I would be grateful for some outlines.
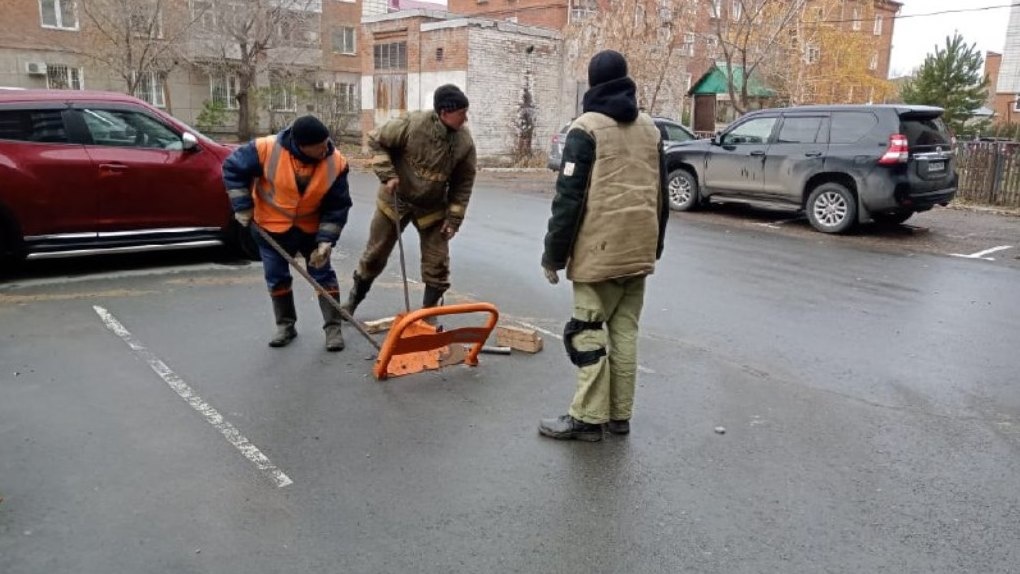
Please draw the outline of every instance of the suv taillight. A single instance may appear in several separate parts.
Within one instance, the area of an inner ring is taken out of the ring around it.
[[[906,136],[899,134],[894,134],[889,136],[889,146],[888,150],[879,160],[879,165],[890,165],[909,162],[909,145]]]

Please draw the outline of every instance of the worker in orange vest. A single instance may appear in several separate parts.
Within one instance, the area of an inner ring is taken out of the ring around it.
[[[330,255],[347,220],[352,203],[349,191],[347,161],[331,142],[329,129],[313,115],[297,118],[292,125],[278,134],[258,138],[237,149],[223,163],[223,178],[236,220],[246,227],[253,221],[278,242],[292,257],[303,255],[309,273],[327,292],[330,298],[337,300],[339,291],[337,276],[330,263]],[[272,301],[277,330],[268,345],[272,347],[286,347],[296,336],[296,313],[292,289],[292,278],[288,264],[258,233],[252,230],[260,251],[265,277]],[[344,349],[340,312],[320,294],[319,303],[323,317],[327,351],[335,352]]]

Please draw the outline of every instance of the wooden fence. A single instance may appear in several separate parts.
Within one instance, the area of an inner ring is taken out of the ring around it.
[[[960,179],[957,198],[987,205],[1020,208],[1020,143],[984,142],[961,142],[957,148],[957,169]]]

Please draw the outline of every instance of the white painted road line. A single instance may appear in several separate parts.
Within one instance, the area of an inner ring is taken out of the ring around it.
[[[518,321],[519,324],[525,327],[562,341],[563,336],[526,322]],[[648,374],[655,374],[656,371],[638,364],[637,369],[640,372]]]
[[[104,307],[92,306],[108,328],[121,338],[134,352],[147,362],[151,369],[158,375],[183,399],[212,425],[233,445],[278,487],[286,487],[294,482],[270,461],[267,457],[216,410],[202,399],[175,373],[153,353],[144,346],[111,314]]]
[[[993,253],[1010,249],[1013,247],[1005,244],[1005,246],[1000,246],[988,249],[972,254],[958,254],[954,253],[949,255],[963,258],[978,259],[983,259],[989,261],[994,261],[995,259],[987,256]]]

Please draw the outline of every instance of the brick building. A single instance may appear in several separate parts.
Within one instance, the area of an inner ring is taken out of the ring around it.
[[[453,83],[462,88],[472,103],[469,123],[479,156],[507,156],[515,144],[514,124],[521,110],[522,95],[526,85],[534,100],[535,126],[533,145],[540,147],[558,129],[560,118],[574,108],[573,92],[564,98],[562,67],[562,41],[558,32],[501,21],[459,17],[447,12],[423,10],[406,10],[362,19],[362,105],[361,124],[363,133],[406,111],[431,109],[434,90],[444,83]]]
[[[990,107],[995,111],[995,119],[996,123],[1015,125],[1020,122],[1020,6],[1013,5],[1010,10],[1005,46],[1001,56],[990,53],[986,60],[986,73],[992,80],[989,91],[995,95]]]
[[[301,26],[288,29],[278,21],[280,38],[260,63],[255,85],[267,98],[259,114],[258,128],[262,133],[280,127],[302,112],[333,113],[343,129],[358,130],[360,56],[357,51],[359,21],[363,10],[387,11],[386,0],[308,0],[294,0],[292,12],[302,12],[287,22],[301,22]],[[83,89],[126,91],[127,86],[122,73],[96,58],[97,29],[75,0],[4,0],[3,23],[0,27],[0,86],[30,88]],[[174,65],[140,83],[135,95],[194,126],[204,108],[214,101],[223,106],[220,125],[205,128],[215,135],[227,136],[236,131],[237,75],[231,72],[231,54],[237,53],[221,35],[217,20],[231,17],[231,8],[245,9],[237,0],[163,0],[158,40],[176,43]],[[173,22],[187,22],[187,28],[175,28]]]

